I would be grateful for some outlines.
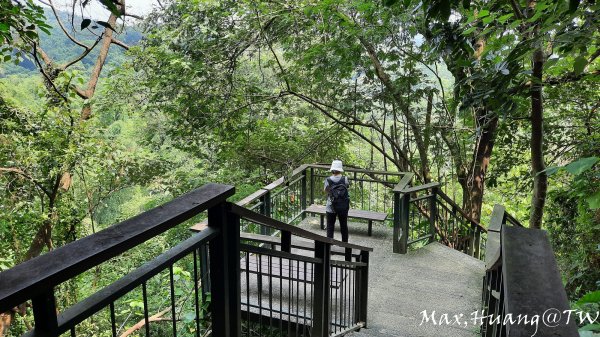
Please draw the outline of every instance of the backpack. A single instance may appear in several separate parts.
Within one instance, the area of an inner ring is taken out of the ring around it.
[[[331,178],[327,178],[329,184],[329,188],[331,204],[333,209],[336,213],[344,213],[348,211],[350,204],[350,200],[348,191],[348,187],[346,185],[346,179],[343,175],[342,178],[338,182],[334,182]]]

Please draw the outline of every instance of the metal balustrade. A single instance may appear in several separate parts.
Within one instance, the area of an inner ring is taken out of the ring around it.
[[[337,241],[309,232],[226,201],[234,192],[233,186],[209,184],[135,217],[16,266],[0,274],[0,311],[7,311],[24,302],[31,301],[36,326],[26,336],[88,336],[84,322],[91,319],[102,324],[113,337],[126,333],[124,320],[120,315],[125,299],[140,298],[140,332],[145,335],[176,336],[248,336],[261,335],[330,336],[366,326],[369,248]],[[83,300],[59,312],[56,301],[56,287],[99,265],[136,247],[204,211],[208,211],[208,227]],[[263,248],[254,240],[240,237],[243,222],[259,227],[267,227],[282,234],[269,246]]]
[[[232,255],[239,243],[239,226],[226,209],[226,198],[234,194],[233,186],[208,184],[170,202],[94,234],[66,245],[0,273],[0,312],[4,312],[26,301],[31,301],[34,317],[34,328],[25,335],[30,336],[89,335],[88,331],[81,331],[80,324],[93,316],[97,320],[105,320],[113,337],[122,327],[117,316],[119,300],[135,292],[141,293],[145,336],[149,336],[157,323],[156,316],[150,312],[149,301],[148,284],[154,284],[154,289],[165,289],[167,294],[160,294],[163,304],[159,309],[160,313],[170,318],[172,335],[181,335],[181,310],[191,310],[193,326],[196,335],[209,328],[216,335],[235,335],[240,322],[235,320],[237,309],[236,294],[229,291],[234,288],[239,265]],[[145,242],[204,211],[208,211],[209,227],[90,296],[58,313],[54,289],[88,270]],[[174,272],[183,263],[192,271],[189,282],[176,282]],[[208,307],[207,296],[211,296],[210,315],[204,315]]]

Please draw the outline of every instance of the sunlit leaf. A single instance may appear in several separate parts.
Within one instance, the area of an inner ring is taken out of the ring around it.
[[[588,157],[586,158],[582,158],[569,164],[565,166],[565,169],[570,173],[574,175],[578,175],[588,170],[592,167],[594,166],[594,164],[600,160],[600,158],[596,157]]]
[[[584,70],[587,64],[587,59],[584,57],[580,55],[575,60],[573,64],[573,70],[575,73],[576,74],[581,74]]]
[[[587,198],[587,201],[589,205],[590,209],[595,210],[600,208],[600,190],[593,195]]]

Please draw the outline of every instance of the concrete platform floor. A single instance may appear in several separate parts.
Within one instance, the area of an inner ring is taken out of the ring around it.
[[[372,237],[367,236],[367,223],[350,222],[349,227],[349,242],[375,248],[370,256],[368,321],[367,328],[352,334],[356,336],[443,337],[471,337],[479,335],[479,326],[473,325],[471,313],[480,309],[482,280],[484,273],[484,263],[474,258],[437,243],[429,244],[422,248],[411,251],[407,255],[394,254],[392,248],[392,229],[382,224],[374,224]],[[319,217],[308,217],[299,226],[325,236],[325,231],[319,228]],[[448,315],[448,324],[439,322],[443,313]],[[335,238],[341,240],[340,229],[336,227]],[[435,311],[436,325],[431,320],[431,314]],[[423,319],[425,310],[430,319],[429,322]],[[458,323],[453,316],[458,315]]]

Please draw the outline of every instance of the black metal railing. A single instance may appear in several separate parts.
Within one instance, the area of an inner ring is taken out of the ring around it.
[[[485,255],[486,271],[483,281],[482,298],[482,309],[481,332],[482,337],[528,336],[532,335],[574,337],[579,336],[574,318],[564,312],[569,309],[569,304],[549,241],[544,230],[524,228],[516,219],[506,212],[503,206],[495,205],[488,229],[488,238]],[[543,316],[550,310],[558,315],[559,320],[548,323]]]
[[[238,202],[237,204],[288,224],[296,224],[306,217],[305,209],[310,205],[316,203],[325,205],[325,195],[322,190],[325,178],[329,176],[329,166],[318,164],[305,164],[295,169],[288,175],[278,179]],[[357,209],[388,213],[387,223],[391,226],[393,219],[393,188],[405,175],[413,175],[405,172],[391,172],[345,167],[345,174],[351,183],[349,191],[352,207]],[[268,228],[257,226],[248,223],[243,225],[245,231],[251,233],[272,234]]]
[[[31,301],[36,326],[26,336],[91,335],[90,325],[85,322],[93,319],[96,330],[109,332],[112,336],[129,335],[135,332],[147,336],[255,336],[331,336],[366,326],[369,248],[334,240],[309,232],[226,201],[235,192],[232,186],[209,184],[161,206],[0,273],[0,311],[4,312],[24,302]],[[55,295],[56,287],[101,264],[136,247],[204,211],[208,211],[208,226],[204,229],[135,270],[79,302],[58,313]],[[242,221],[269,228],[280,233],[280,237],[241,233]],[[260,245],[262,239],[270,245]],[[138,312],[132,315],[130,308]]]
[[[347,167],[345,173],[350,181],[351,208],[388,213],[386,223],[393,227],[393,249],[395,253],[406,253],[410,247],[417,247],[421,244],[437,241],[450,247],[480,259],[484,259],[486,236],[486,229],[473,219],[459,206],[441,190],[439,183],[431,183],[412,187],[414,174],[406,172],[396,172],[369,170]],[[301,166],[292,171],[290,175],[280,178],[237,203],[239,205],[289,224],[295,224],[306,217],[306,207],[315,203],[324,204],[323,181],[328,175],[329,165],[311,164]],[[244,232],[272,235],[279,235],[275,230],[242,219]]]
[[[241,302],[242,318],[245,322],[242,336],[267,335],[271,332],[276,335],[299,336],[327,336],[343,334],[366,326],[368,282],[368,261],[370,248],[333,240],[265,216],[236,205],[231,209],[241,220],[268,227],[280,233],[280,237],[251,234],[242,234],[241,239],[246,242],[241,245]]]
[[[123,309],[136,308],[139,325],[146,336],[161,334],[166,331],[175,336],[191,331],[200,336],[210,329],[214,335],[230,335],[236,331],[235,313],[239,308],[235,306],[235,294],[228,293],[234,283],[239,263],[232,263],[232,253],[239,242],[239,226],[227,211],[225,199],[234,193],[234,187],[217,184],[208,184],[168,203],[94,234],[59,248],[0,273],[0,312],[4,312],[22,303],[31,301],[35,326],[25,335],[32,336],[57,336],[66,333],[72,336],[90,336],[90,327],[85,321],[93,317],[94,321],[113,336],[121,335],[127,327],[136,329],[126,322],[127,317],[122,317]],[[209,228],[191,237],[130,273],[90,296],[58,313],[55,289],[62,284],[114,257],[131,249],[208,209]],[[140,298],[137,304],[127,299]]]
[[[399,172],[368,170],[349,167],[345,167],[344,175],[348,177],[350,184],[349,192],[352,208],[363,210],[386,213],[389,215],[386,221],[391,225],[393,217],[393,188],[404,176],[412,174],[405,172]],[[309,204],[319,203],[320,204],[325,204],[325,195],[323,191],[324,184],[324,180],[330,176],[330,165],[320,165],[316,164],[308,166],[309,174]]]
[[[480,259],[484,259],[484,250],[487,230],[476,221],[472,219],[449,197],[441,191],[440,186],[437,182],[411,187],[409,176],[394,187],[396,211],[397,216],[394,220],[394,252],[405,253],[411,245],[436,241],[469,255]]]

